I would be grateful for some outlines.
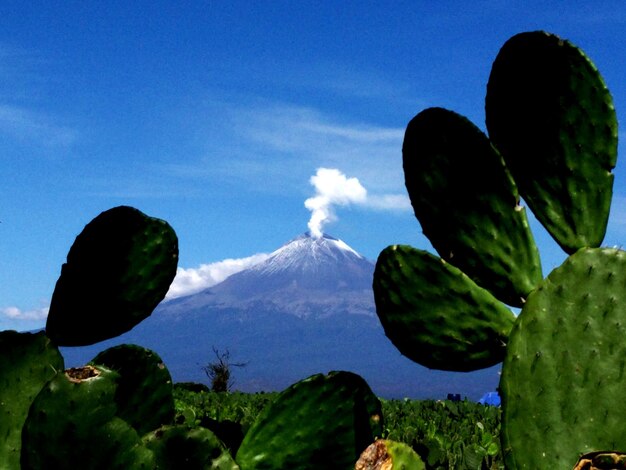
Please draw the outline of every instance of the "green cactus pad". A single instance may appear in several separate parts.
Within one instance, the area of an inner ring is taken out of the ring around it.
[[[165,221],[147,216],[138,210],[127,206],[120,206],[104,212],[91,221],[78,236],[70,250],[53,293],[46,329],[48,336],[59,346],[80,346],[90,344],[117,336],[129,330],[149,315],[164,297],[176,273],[178,254],[178,244],[175,232]]]
[[[571,469],[582,454],[607,449],[623,449],[626,442],[626,402],[623,398],[626,382],[626,252],[615,249],[585,248],[572,255],[543,282],[529,297],[511,333],[500,384],[503,407],[501,436],[507,467],[513,469]]]
[[[17,469],[20,465],[21,439],[22,428],[27,417],[30,406],[35,397],[48,381],[54,377],[57,372],[64,369],[64,362],[60,353],[43,332],[34,334],[28,333],[19,333],[15,331],[1,331],[0,336],[0,468],[7,469]]]
[[[407,126],[403,146],[403,161],[406,186],[416,215],[424,233],[442,258],[459,268],[478,284],[509,305],[521,306],[525,298],[542,278],[539,254],[528,224],[525,209],[521,206],[517,189],[500,156],[483,133],[467,119],[453,112],[440,108],[429,108],[416,115]]]
[[[396,245],[385,248],[380,254],[375,268],[373,285],[377,312],[387,336],[404,356],[429,368],[456,371],[468,371],[484,368],[501,362],[504,357],[507,338],[515,320],[514,314],[486,290],[478,286],[457,268],[430,253],[407,246]]]
[[[160,357],[154,351],[135,345],[124,344],[110,348],[98,354],[90,363],[104,366],[117,372],[120,376],[115,394],[115,399],[118,409],[116,414],[135,428],[140,435],[144,434],[166,424],[170,424],[174,418],[175,412],[171,376]]]
[[[142,439],[147,448],[153,452],[158,463],[158,470],[177,470],[181,469],[190,470],[239,470],[239,466],[235,462],[223,444],[210,430],[201,427],[191,428],[185,425],[165,426],[146,435]]]
[[[31,405],[22,433],[22,443],[21,464],[23,469],[38,470],[73,468],[90,469],[154,469],[154,454],[144,447],[136,431],[127,423],[115,415],[116,409],[114,398],[118,374],[105,368],[86,366],[57,374],[40,392]]]
[[[235,459],[243,470],[259,469],[272,470],[315,468],[334,469],[352,469],[361,452],[382,433],[382,415],[380,403],[362,378],[350,372],[332,372],[327,375],[318,374],[292,385],[280,394],[261,414],[246,434]]]
[[[355,466],[355,470],[423,470],[426,468],[424,463],[420,457],[409,445],[399,442],[379,439],[365,449],[361,455]]]
[[[617,152],[617,120],[612,98],[596,67],[580,49],[552,34],[536,31],[516,35],[505,43],[494,62],[488,84],[486,102],[486,122],[490,137],[503,156],[514,177],[522,196],[538,219],[566,252],[571,253],[584,246],[598,247],[605,236],[612,194],[613,178],[612,170],[616,164]]]

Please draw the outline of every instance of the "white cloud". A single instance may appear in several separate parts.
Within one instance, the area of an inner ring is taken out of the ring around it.
[[[217,284],[231,275],[250,267],[267,259],[268,254],[261,253],[239,259],[228,259],[213,263],[201,265],[197,268],[178,268],[176,276],[166,296],[167,300],[192,294]],[[46,320],[49,310],[48,306],[28,310],[24,310],[14,306],[0,308],[0,329],[6,329],[27,330],[41,327]]]
[[[312,168],[339,168],[346,174],[356,177],[371,193],[400,194],[405,192],[402,165],[402,144],[405,127],[381,126],[361,120],[324,112],[315,108],[247,97],[245,107],[232,100],[227,101],[213,100],[195,114],[195,122],[211,122],[198,128],[194,132],[203,135],[202,154],[193,160],[186,159],[157,164],[159,172],[180,182],[179,187],[205,189],[207,180],[215,187],[244,185],[250,191],[266,193],[294,194],[302,191],[303,182],[308,180]],[[200,181],[203,186],[193,186]],[[221,116],[217,122],[213,116]]]
[[[280,178],[281,184],[289,183],[293,190],[301,184],[303,172],[310,168],[340,168],[347,174],[357,176],[363,185],[372,191],[399,192],[403,189],[402,156],[401,152],[404,128],[386,127],[345,119],[323,113],[313,108],[269,102],[249,105],[246,109],[227,107],[228,125],[240,147],[235,151],[229,151],[229,158],[223,160],[223,171],[229,177],[246,175],[246,169],[252,172],[252,178],[257,179],[259,172],[273,178]]]
[[[253,255],[249,257],[238,259],[228,259],[213,263],[200,265],[198,268],[178,268],[176,277],[172,283],[165,299],[171,299],[188,295],[199,292],[204,289],[208,288],[221,282],[231,275],[248,268],[265,260],[270,255],[261,253]]]
[[[19,107],[4,105],[0,104],[0,132],[8,135],[17,140],[29,140],[48,147],[65,147],[70,145],[75,141],[77,136],[75,131],[67,127],[61,126],[55,123],[47,116]]]
[[[11,320],[24,321],[30,321],[32,322],[44,320],[47,318],[49,307],[42,307],[37,309],[27,310],[23,310],[15,306],[11,306],[0,309],[0,313],[4,316]]]
[[[275,103],[248,108],[244,110],[235,109],[232,115],[240,133],[253,140],[278,150],[293,151],[313,157],[323,157],[329,153],[334,157],[348,156],[363,152],[363,156],[373,156],[372,151],[379,150],[378,145],[393,146],[393,152],[400,152],[405,129],[375,126],[370,124],[354,122],[342,122],[313,108]]]
[[[408,211],[412,210],[411,202],[408,196],[403,194],[385,194],[381,195],[369,195],[365,204],[368,208],[386,211],[390,210],[393,211]]]

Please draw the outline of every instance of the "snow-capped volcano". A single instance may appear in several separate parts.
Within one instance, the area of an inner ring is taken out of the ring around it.
[[[354,263],[361,264],[364,258],[344,242],[328,235],[317,238],[312,236],[307,232],[284,245],[269,255],[269,259],[251,268],[260,274],[268,274],[276,272],[288,272],[315,275],[324,274],[325,269],[336,270],[337,266],[343,264],[350,265]]]
[[[267,308],[299,316],[326,316],[341,312],[374,315],[372,285],[374,265],[344,242],[328,235],[317,238],[305,233],[287,243],[276,250],[265,260],[251,267],[232,275],[220,283],[199,293],[168,302],[168,310],[177,312],[205,306],[229,308],[236,306],[240,308]]]

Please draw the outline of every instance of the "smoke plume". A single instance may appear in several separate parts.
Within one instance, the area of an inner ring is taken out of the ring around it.
[[[316,193],[314,197],[306,199],[305,203],[305,207],[311,211],[311,217],[308,224],[309,229],[312,237],[321,238],[323,231],[323,226],[327,223],[336,220],[336,216],[334,210],[334,206],[345,206],[353,203],[358,204],[362,204],[366,202],[367,198],[367,191],[361,184],[357,178],[348,178],[337,169],[318,168],[316,174],[310,178],[310,183],[314,186]]]

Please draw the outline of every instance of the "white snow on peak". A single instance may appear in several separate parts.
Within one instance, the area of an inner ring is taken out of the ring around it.
[[[339,239],[333,239],[332,241],[339,249],[350,252],[351,253],[360,258],[364,258],[361,255],[348,245],[346,243]]]
[[[340,251],[347,252],[361,259],[364,257],[347,244],[341,240],[325,234],[321,237],[316,237],[312,236],[307,232],[286,244],[270,254],[270,258],[276,255],[280,254],[284,255],[294,253],[302,253],[302,249],[310,250],[313,255],[319,254],[324,251],[330,252],[334,249],[339,249]]]
[[[267,273],[294,269],[314,272],[318,270],[321,263],[325,265],[333,260],[341,260],[345,258],[364,260],[362,256],[343,241],[327,235],[317,238],[305,233],[284,245],[270,254],[266,260],[250,268],[254,271]]]

